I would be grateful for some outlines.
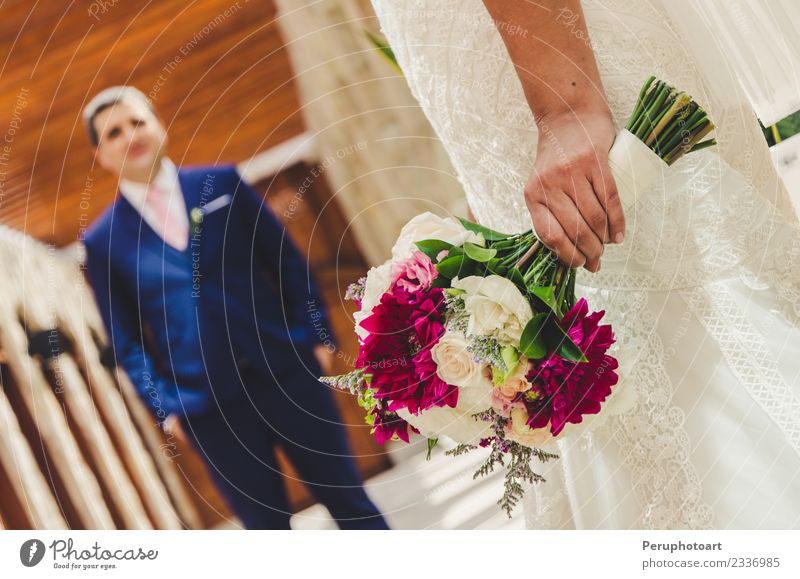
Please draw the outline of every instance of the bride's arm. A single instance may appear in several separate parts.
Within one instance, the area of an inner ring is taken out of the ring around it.
[[[623,213],[607,160],[615,135],[615,130],[590,43],[579,0],[540,0],[536,3],[527,1],[483,0],[503,38],[522,85],[539,130],[536,160],[525,190],[526,202],[532,217],[535,230],[545,245],[554,250],[562,261],[574,267],[584,266],[591,271],[598,271],[604,243],[621,242],[625,226]]]

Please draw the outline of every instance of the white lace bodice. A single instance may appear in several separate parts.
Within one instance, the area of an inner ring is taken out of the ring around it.
[[[691,94],[704,106],[717,126],[718,147],[686,156],[671,168],[666,178],[641,195],[633,214],[628,214],[625,243],[606,246],[601,273],[593,274],[579,269],[577,293],[587,296],[594,310],[605,309],[618,334],[618,351],[633,352],[648,364],[637,364],[629,379],[638,391],[638,403],[624,420],[609,420],[604,428],[620,443],[620,453],[631,470],[642,511],[640,527],[699,528],[713,526],[712,510],[701,498],[699,477],[688,459],[691,444],[683,425],[683,411],[671,402],[674,390],[666,370],[667,347],[653,330],[658,321],[651,308],[654,294],[671,291],[684,300],[687,310],[718,336],[722,354],[754,398],[777,422],[800,453],[800,412],[790,417],[776,407],[800,408],[800,400],[779,375],[758,331],[741,320],[741,312],[719,283],[735,278],[757,291],[771,288],[777,297],[774,309],[800,328],[800,234],[791,203],[776,174],[756,118],[746,105],[725,106],[699,73],[658,0],[591,0],[582,2],[594,51],[618,129],[625,125],[643,81],[652,73]],[[533,164],[537,140],[536,125],[501,37],[481,0],[372,0],[380,23],[412,90],[449,154],[477,220],[490,228],[508,232],[524,231],[532,225],[523,197],[523,189]],[[545,529],[563,497],[555,494],[527,513],[532,526]],[[742,347],[758,354],[743,358]],[[569,28],[569,14],[562,21]]]

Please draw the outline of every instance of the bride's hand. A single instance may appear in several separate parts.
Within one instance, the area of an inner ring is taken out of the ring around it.
[[[613,121],[607,109],[586,112],[573,110],[537,120],[539,130],[538,147],[535,164],[525,189],[526,204],[531,214],[535,231],[542,243],[555,252],[561,261],[571,267],[583,267],[592,272],[600,270],[600,260],[605,243],[621,243],[625,226],[623,212],[614,181],[608,166],[608,153],[616,136]]]

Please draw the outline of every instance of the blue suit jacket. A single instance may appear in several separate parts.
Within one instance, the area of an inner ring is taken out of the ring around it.
[[[177,172],[188,212],[212,204],[191,232],[188,248],[183,252],[165,243],[121,193],[90,227],[85,236],[88,276],[111,341],[117,364],[123,367],[148,405],[161,417],[171,412],[193,414],[234,396],[249,376],[264,381],[301,371],[315,343],[332,344],[331,331],[322,301],[307,266],[280,223],[263,202],[262,196],[241,180],[234,166],[210,167],[182,168]],[[143,326],[150,326],[151,342],[144,340]]]

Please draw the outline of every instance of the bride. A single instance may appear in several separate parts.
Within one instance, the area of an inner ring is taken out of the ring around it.
[[[581,529],[606,528],[800,528],[800,235],[795,214],[774,169],[757,121],[728,69],[712,81],[713,51],[687,44],[677,32],[680,16],[659,0],[551,0],[538,3],[501,0],[372,0],[382,28],[413,91],[448,152],[478,222],[504,232],[521,232],[531,226],[561,260],[579,269],[576,294],[585,296],[595,311],[603,309],[616,334],[621,380],[593,427],[551,444],[561,460],[534,465],[548,480],[529,489],[524,507],[530,528]],[[622,208],[606,160],[617,129],[624,126],[643,82],[651,73],[694,96],[715,122],[718,146],[683,157],[631,207]]]

